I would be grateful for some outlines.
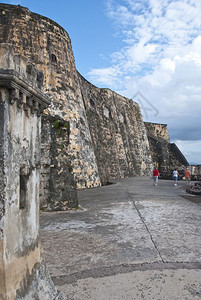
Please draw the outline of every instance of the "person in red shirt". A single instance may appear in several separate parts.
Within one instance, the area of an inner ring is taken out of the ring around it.
[[[159,172],[155,166],[153,173],[154,185],[155,186],[157,186],[158,180]]]

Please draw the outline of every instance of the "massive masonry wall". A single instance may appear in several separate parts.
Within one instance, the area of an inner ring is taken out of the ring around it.
[[[149,136],[152,136],[156,138],[165,140],[168,143],[170,143],[170,140],[168,128],[167,124],[161,124],[157,123],[145,122],[146,129],[148,133]]]
[[[188,162],[180,150],[175,143],[171,143],[169,146],[170,160],[170,162],[169,167],[173,169],[175,166],[178,167],[180,168],[178,169],[183,169],[183,167],[187,167],[189,164]]]
[[[45,173],[44,177],[52,172],[55,167],[54,175],[57,182],[61,177],[63,170],[62,166],[63,157],[67,156],[71,164],[72,172],[78,188],[97,186],[100,184],[96,161],[92,147],[92,143],[80,90],[79,83],[69,36],[65,30],[53,21],[49,19],[30,12],[27,8],[2,4],[0,5],[1,15],[0,43],[5,43],[11,46],[14,52],[19,54],[26,58],[30,63],[27,67],[27,73],[31,75],[34,71],[32,66],[36,66],[38,71],[36,75],[39,87],[51,98],[51,106],[45,111],[46,115],[54,117],[57,122],[61,121],[69,123],[68,144],[62,149],[62,155],[57,155],[56,162],[54,159],[54,164],[50,161],[50,165],[45,167]],[[48,145],[48,135],[47,140],[43,139],[44,148],[50,149],[52,145]],[[58,144],[60,144],[60,136],[58,133]],[[54,194],[54,190],[49,192]],[[66,185],[62,188],[67,189]]]
[[[152,167],[152,163],[146,131],[142,118],[139,105],[132,100],[130,100],[108,89],[100,89],[91,84],[80,75],[80,85],[85,106],[87,117],[92,139],[100,177],[102,182],[105,183],[111,179],[116,178],[120,178],[139,175],[145,175],[150,174]]]
[[[175,169],[176,167],[182,170],[184,167],[188,166],[188,163],[184,156],[178,148],[175,143],[170,143],[168,128],[167,124],[161,124],[155,123],[145,122],[151,153],[154,165],[156,165],[159,169],[161,172],[164,168],[166,171]]]
[[[161,167],[167,167],[171,164],[181,163],[182,156],[170,142],[167,126],[163,124],[144,123],[141,114],[138,104],[108,89],[99,89],[83,78],[76,70],[70,39],[66,31],[55,22],[47,18],[31,12],[27,8],[4,4],[0,4],[0,43],[2,49],[12,49],[14,61],[17,65],[19,57],[26,59],[25,75],[31,80],[35,78],[38,88],[50,98],[52,104],[46,109],[42,118],[41,149],[41,176],[40,191],[41,207],[48,210],[62,210],[78,206],[76,188],[94,187],[108,183],[111,179],[150,174],[152,170],[153,162]]]
[[[36,75],[38,86],[51,98],[51,105],[45,112],[44,120],[42,126],[42,150],[45,155],[42,159],[43,166],[41,172],[41,198],[48,202],[48,206],[50,209],[52,196],[58,194],[56,206],[63,201],[63,207],[77,197],[71,179],[67,174],[72,173],[78,188],[98,186],[114,178],[146,174],[150,172],[152,163],[145,129],[138,104],[111,91],[99,89],[89,84],[76,71],[70,38],[64,29],[53,21],[49,19],[31,12],[26,8],[1,4],[1,25],[0,42],[11,46],[13,51],[23,56],[30,62],[27,66],[27,75],[33,75],[35,65],[38,71]],[[91,106],[92,101],[96,102],[97,112]],[[63,178],[67,178],[68,183],[62,185]],[[71,199],[67,199],[66,194],[72,195]],[[57,149],[52,145],[58,145]],[[62,139],[67,142],[62,143]],[[47,153],[51,154],[47,158]],[[64,167],[67,166],[68,172]]]

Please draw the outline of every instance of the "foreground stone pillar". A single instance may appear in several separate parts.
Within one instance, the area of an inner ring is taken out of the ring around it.
[[[1,69],[0,74],[0,300],[9,299],[55,299],[57,296],[57,292],[51,280],[47,275],[41,257],[41,248],[39,240],[39,197],[40,175],[40,143],[41,113],[44,108],[48,106],[49,102],[39,90],[15,70],[5,70]]]

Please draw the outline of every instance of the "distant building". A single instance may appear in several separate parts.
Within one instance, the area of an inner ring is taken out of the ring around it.
[[[189,168],[190,171],[193,179],[197,180],[201,180],[201,165],[190,165]]]

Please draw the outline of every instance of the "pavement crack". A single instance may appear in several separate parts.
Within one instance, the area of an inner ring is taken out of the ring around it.
[[[160,256],[162,262],[165,263],[165,261],[164,261],[162,256],[156,244],[150,231],[145,221],[145,220],[140,212],[140,211],[137,206],[135,201],[132,198],[131,200],[131,195],[128,191],[128,196],[129,194],[128,198],[132,201],[137,212],[139,216],[147,231],[154,246],[154,247],[159,255],[159,258]]]

